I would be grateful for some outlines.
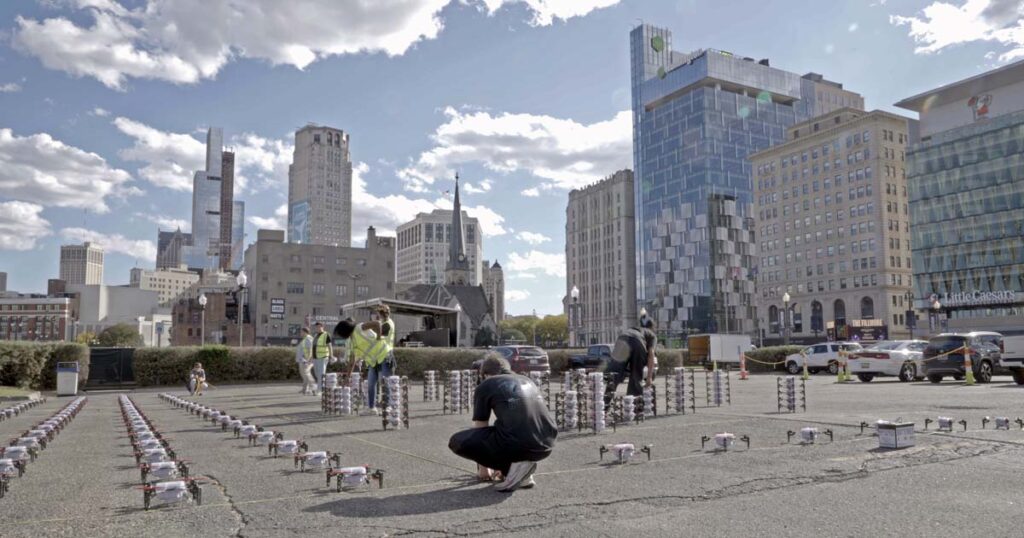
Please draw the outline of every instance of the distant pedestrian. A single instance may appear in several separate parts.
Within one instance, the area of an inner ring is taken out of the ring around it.
[[[206,382],[206,374],[200,362],[196,362],[190,372],[188,387],[190,392],[193,396],[202,395],[202,391],[208,386]]]
[[[314,365],[313,371],[315,376],[316,388],[315,394],[319,395],[322,389],[328,361],[333,357],[333,344],[331,336],[324,329],[324,325],[320,322],[315,323],[316,334],[312,336],[313,341],[312,346],[312,354]]]
[[[296,349],[296,361],[299,371],[301,380],[303,381],[302,394],[315,394],[317,389],[316,382],[312,375],[313,363],[313,338],[308,327],[303,327],[300,332],[300,339]]]
[[[383,324],[379,321],[375,320],[357,324],[351,319],[346,319],[338,323],[334,331],[335,337],[348,342],[347,349],[351,350],[351,362],[349,368],[349,375],[355,370],[360,362],[367,368],[368,404],[365,414],[381,414],[376,406],[377,386],[381,380],[392,375],[395,366],[390,344],[388,339],[393,325]]]
[[[485,480],[496,478],[503,479],[496,487],[497,491],[510,492],[518,488],[532,488],[535,484],[533,476],[538,462],[547,458],[553,450],[557,436],[557,430],[537,386],[530,378],[512,373],[508,361],[492,352],[487,355],[479,369],[483,381],[474,390],[473,428],[455,433],[450,439],[449,447],[455,454],[478,463],[478,477]],[[489,424],[492,412],[495,417],[494,426]]]

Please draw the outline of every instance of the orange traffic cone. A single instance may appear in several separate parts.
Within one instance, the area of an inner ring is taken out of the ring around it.
[[[748,380],[748,372],[746,366],[746,362],[745,353],[741,353],[740,362],[740,369],[739,380]]]

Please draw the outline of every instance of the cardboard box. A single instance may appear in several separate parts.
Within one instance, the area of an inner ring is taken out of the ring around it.
[[[914,423],[897,423],[879,422],[876,426],[879,443],[879,448],[888,449],[900,449],[909,447],[915,445]]]

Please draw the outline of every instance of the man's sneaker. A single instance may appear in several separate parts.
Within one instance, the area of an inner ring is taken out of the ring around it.
[[[359,414],[362,416],[379,416],[379,410],[375,408],[362,408]]]
[[[504,481],[496,486],[496,490],[502,492],[511,492],[518,488],[525,480],[531,476],[536,469],[538,463],[527,461],[515,462],[511,464],[509,472],[506,476]]]
[[[519,485],[519,489],[528,489],[533,488],[536,484],[532,474],[531,474]]]

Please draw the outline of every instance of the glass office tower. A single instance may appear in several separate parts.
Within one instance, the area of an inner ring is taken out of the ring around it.
[[[634,148],[638,303],[656,319],[659,331],[666,337],[680,337],[691,332],[726,332],[755,334],[754,277],[757,271],[749,155],[785,140],[785,127],[844,106],[863,110],[863,98],[813,73],[802,76],[769,66],[768,60],[755,60],[708,48],[689,53],[673,52],[671,31],[643,24],[630,33]]]

